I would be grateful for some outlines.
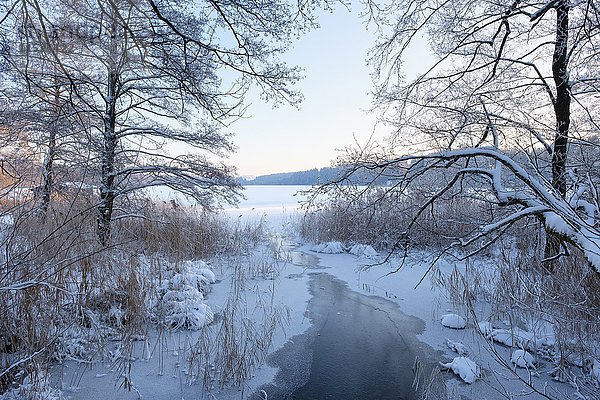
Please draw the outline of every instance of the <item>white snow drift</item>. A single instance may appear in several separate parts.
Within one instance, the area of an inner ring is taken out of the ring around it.
[[[440,362],[441,368],[451,370],[462,379],[466,383],[470,384],[476,381],[480,376],[480,369],[478,365],[473,361],[467,357],[461,356],[453,359],[453,361],[449,363],[444,363]]]
[[[456,314],[446,314],[441,317],[441,322],[443,326],[455,329],[464,329],[466,326],[466,322],[464,318]]]

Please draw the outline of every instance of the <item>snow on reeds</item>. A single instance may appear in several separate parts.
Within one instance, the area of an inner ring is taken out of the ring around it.
[[[448,293],[456,308],[480,329],[482,339],[518,350],[526,350],[535,357],[541,358],[553,365],[550,378],[570,383],[584,399],[600,398],[598,375],[594,366],[600,365],[600,276],[592,269],[579,250],[569,247],[569,255],[559,259],[551,273],[543,265],[545,231],[536,220],[525,220],[509,229],[503,237],[492,243],[474,257],[461,261],[465,253],[457,249],[447,252],[445,261],[457,265],[450,273],[443,273],[434,266],[430,271],[432,283]],[[369,193],[355,197],[337,198],[312,206],[299,222],[300,233],[306,239],[324,246],[329,242],[336,241],[348,247],[356,243],[368,244],[384,252],[398,251],[404,257],[412,251],[428,251],[439,255],[456,238],[465,236],[477,228],[478,217],[485,217],[486,212],[495,212],[472,198],[455,196],[432,207],[413,223],[411,230],[405,235],[415,210],[424,201],[418,193],[394,197],[386,193],[384,189],[374,189]],[[492,356],[507,371],[514,371],[514,363],[497,353]],[[543,388],[531,387],[534,393],[543,392]],[[533,385],[530,381],[524,380],[525,385]],[[523,380],[516,372],[515,379]]]
[[[369,245],[378,250],[399,250],[404,244],[413,247],[446,246],[457,238],[473,231],[477,226],[472,216],[485,214],[487,204],[470,197],[450,197],[445,200],[440,200],[440,205],[423,214],[411,227],[408,233],[407,229],[415,213],[427,200],[425,193],[398,194],[383,188],[372,188],[359,195],[351,196],[339,196],[311,204],[306,213],[299,221],[299,233],[304,239],[317,243],[339,241],[351,247],[355,244]]]
[[[71,359],[88,362],[95,356],[103,355],[115,359],[116,370],[124,373],[123,387],[132,388],[128,374],[134,342],[145,339],[153,325],[161,329],[200,329],[213,320],[213,314],[204,299],[216,277],[204,260],[221,255],[243,257],[264,237],[262,225],[233,223],[221,216],[169,204],[155,204],[147,200],[122,205],[112,230],[111,245],[105,248],[97,243],[94,196],[80,196],[73,199],[55,199],[45,216],[41,216],[27,203],[4,205],[0,227],[0,381],[0,394],[30,392],[32,399],[48,390],[44,372],[53,360]],[[252,338],[263,348],[269,335],[257,328]],[[117,353],[109,351],[106,345],[108,339],[118,340],[120,345]],[[224,352],[231,339],[225,340],[219,351]]]

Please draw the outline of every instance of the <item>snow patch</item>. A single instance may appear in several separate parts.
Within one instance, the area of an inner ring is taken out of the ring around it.
[[[447,314],[442,316],[441,321],[441,322],[443,326],[455,329],[464,329],[466,326],[466,322],[463,317],[460,316],[456,314]]]
[[[489,322],[479,322],[478,324],[479,330],[484,337],[488,339],[490,339],[493,331],[494,329],[491,323]]]
[[[312,247],[311,250],[318,253],[331,254],[336,254],[343,253],[344,251],[344,247],[342,243],[337,241],[331,241],[333,242],[329,242],[321,243]]]
[[[452,362],[448,363],[444,363],[440,362],[441,368],[451,370],[462,379],[466,383],[470,384],[476,381],[480,376],[480,369],[478,365],[473,361],[467,357],[462,356],[454,358]]]
[[[592,373],[592,377],[596,379],[597,382],[600,386],[600,361],[594,359],[593,362],[593,364],[591,372]]]
[[[529,332],[517,327],[514,327],[510,329],[493,329],[489,337],[495,341],[510,347],[516,347],[534,352],[543,347],[550,347],[554,344],[555,340],[553,335],[548,333],[538,332],[537,334]]]
[[[206,268],[201,268],[197,271],[211,284],[212,284],[216,282],[216,277],[213,271],[208,268],[204,267]]]
[[[457,353],[458,353],[459,356],[463,356],[467,354],[468,353],[466,349],[465,345],[460,342],[455,342],[447,338],[445,342],[448,347],[448,348]]]
[[[518,367],[523,368],[534,368],[534,359],[532,355],[528,352],[524,350],[520,349],[519,350],[515,350],[512,354],[511,358],[511,362]]]
[[[9,227],[14,225],[14,219],[12,215],[10,214],[5,214],[0,216],[0,226],[5,227]]]
[[[350,253],[359,257],[372,258],[376,258],[378,255],[377,251],[371,246],[370,245],[356,244],[349,250]]]

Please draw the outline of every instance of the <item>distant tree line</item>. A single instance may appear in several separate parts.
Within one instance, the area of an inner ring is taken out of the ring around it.
[[[242,186],[255,185],[318,185],[337,180],[347,172],[349,168],[348,166],[340,166],[336,167],[327,167],[319,169],[315,168],[308,170],[264,175],[258,176],[252,179],[242,177],[238,178],[239,182]],[[362,171],[359,173],[353,174],[350,180],[344,183],[349,184],[364,185],[375,182],[380,185],[385,185],[389,183],[388,177],[378,176],[367,171]]]

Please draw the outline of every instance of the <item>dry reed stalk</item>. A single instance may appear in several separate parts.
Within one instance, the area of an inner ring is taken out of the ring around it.
[[[262,230],[260,225],[232,225],[220,216],[188,209],[165,207],[142,201],[119,204],[120,212],[139,216],[115,221],[111,246],[103,248],[96,243],[95,198],[86,194],[76,197],[55,197],[44,218],[37,215],[29,202],[14,203],[4,199],[0,213],[11,217],[14,223],[0,226],[0,334],[0,394],[23,382],[24,377],[36,378],[40,369],[56,358],[73,357],[85,361],[97,355],[106,356],[105,342],[109,338],[118,338],[122,343],[119,368],[127,374],[123,384],[133,388],[128,372],[132,366],[130,360],[133,343],[147,334],[150,310],[157,297],[157,287],[163,283],[161,259],[166,258],[177,264],[189,258],[196,259],[210,257],[225,252],[232,252],[236,246],[247,251],[259,240]],[[71,341],[79,336],[81,343]]]

